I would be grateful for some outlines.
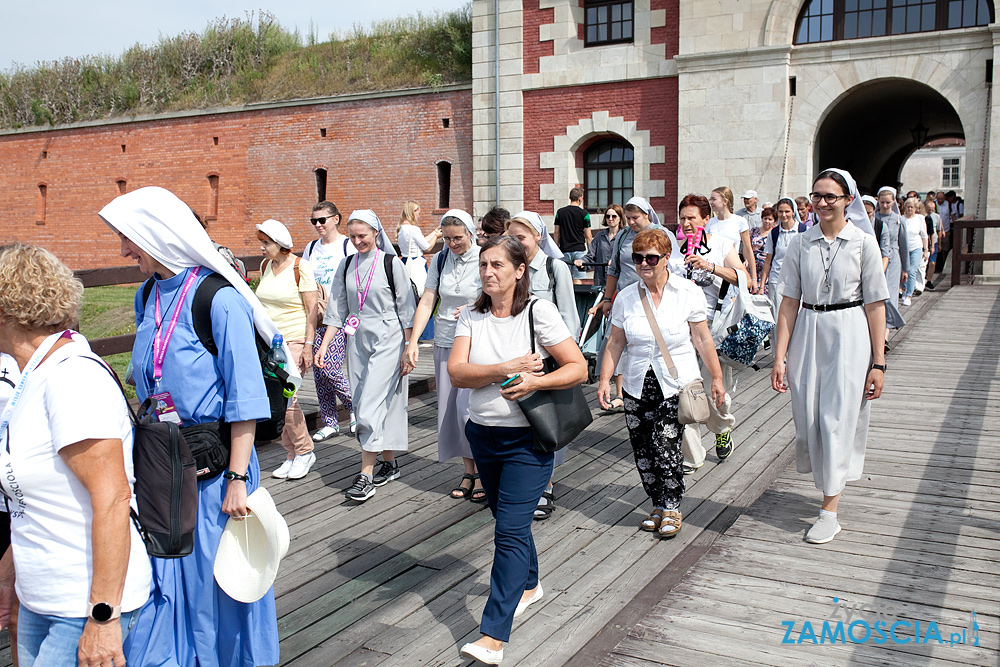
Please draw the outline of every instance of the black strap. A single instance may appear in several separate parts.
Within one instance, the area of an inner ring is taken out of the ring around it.
[[[306,250],[304,254],[307,258],[311,258],[312,253],[319,239],[313,239],[307,246]]]
[[[392,265],[394,256],[389,253],[385,253],[383,257],[383,264],[390,290],[394,298],[397,296],[393,269]]]
[[[218,356],[218,349],[213,337],[211,314],[212,302],[216,293],[223,287],[233,287],[226,279],[213,272],[208,274],[196,289],[192,302],[192,310],[193,328],[200,342],[213,356]],[[144,310],[154,285],[154,281],[150,277],[142,287],[142,305]]]
[[[448,247],[438,252],[436,259],[437,268],[439,275],[439,286],[440,284],[440,274],[442,273],[449,251]]]
[[[555,277],[554,276],[553,262],[556,260],[550,256],[546,256],[546,269],[552,292],[553,298],[553,302],[558,309],[558,300]]]
[[[528,306],[529,331],[531,351],[532,355],[536,352],[535,339],[535,332],[533,314],[533,308],[538,299],[532,299]]]

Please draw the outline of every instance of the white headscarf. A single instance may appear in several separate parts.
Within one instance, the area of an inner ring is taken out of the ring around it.
[[[352,211],[348,219],[348,223],[354,220],[360,221],[365,223],[372,227],[377,233],[376,240],[376,245],[379,249],[388,254],[393,255],[397,254],[393,245],[379,219],[373,210],[369,209]]]
[[[518,219],[527,221],[530,225],[540,236],[539,247],[546,255],[556,259],[563,259],[563,254],[549,234],[546,226],[538,213],[524,210],[511,217],[511,221]]]
[[[779,204],[784,201],[789,203],[791,207],[796,225],[796,230],[799,228],[797,227],[803,223],[800,217],[796,203],[793,199],[788,196],[781,196],[774,205],[775,216],[778,221],[778,225],[780,228],[780,218],[778,217],[777,210]]]
[[[893,212],[902,217],[900,210],[898,206],[897,195],[897,190],[889,186],[883,186],[878,190],[877,195],[880,196],[882,192],[890,192],[893,198],[892,205]],[[876,199],[876,211],[878,211],[878,204]]]
[[[464,225],[471,236],[475,239],[476,233],[476,225],[471,215],[464,211],[459,209],[450,209],[442,216],[441,220],[442,224],[446,218],[451,217],[459,219]]]
[[[848,184],[849,190],[848,194],[853,195],[853,200],[848,206],[845,211],[845,218],[850,221],[857,227],[870,235],[874,236],[874,230],[865,209],[855,181],[849,172],[840,169],[833,168],[822,171],[832,171],[842,176]]]
[[[168,190],[158,187],[144,187],[118,197],[104,207],[99,214],[103,221],[173,273],[179,273],[187,268],[203,266],[222,276],[248,301],[252,308],[254,325],[260,335],[269,343],[279,331],[265,308],[246,282],[215,248],[207,233],[198,222],[188,205]],[[286,370],[290,376],[290,381],[297,387],[302,381],[294,364],[289,364]],[[285,341],[286,357],[293,359]]]
[[[653,224],[659,225],[660,221],[655,211],[645,198],[634,196],[628,200],[623,208],[624,208],[630,205],[635,205],[647,214]]]

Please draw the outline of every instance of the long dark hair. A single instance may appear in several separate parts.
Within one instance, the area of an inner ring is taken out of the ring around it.
[[[507,260],[511,262],[515,268],[523,265],[525,269],[524,273],[515,283],[513,300],[510,315],[515,316],[519,314],[526,308],[530,295],[528,263],[524,249],[519,241],[509,236],[503,235],[488,238],[480,250],[480,261],[483,261],[482,254],[489,249],[496,247],[502,248],[505,253]],[[492,303],[491,298],[484,290],[472,307],[478,312],[485,313],[491,309]]]

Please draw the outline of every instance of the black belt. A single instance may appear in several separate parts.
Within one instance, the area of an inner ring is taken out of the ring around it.
[[[824,312],[841,310],[865,305],[863,300],[856,300],[858,301],[847,302],[836,304],[812,304],[804,303],[800,304],[803,308],[819,312]]]

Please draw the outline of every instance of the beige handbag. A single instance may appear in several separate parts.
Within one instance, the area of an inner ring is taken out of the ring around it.
[[[678,420],[681,424],[706,423],[710,416],[709,400],[704,387],[702,379],[698,378],[684,386],[679,393],[678,414]],[[640,285],[639,289],[643,308],[662,356],[672,377],[677,381],[678,375],[670,354],[652,310],[646,291]]]

